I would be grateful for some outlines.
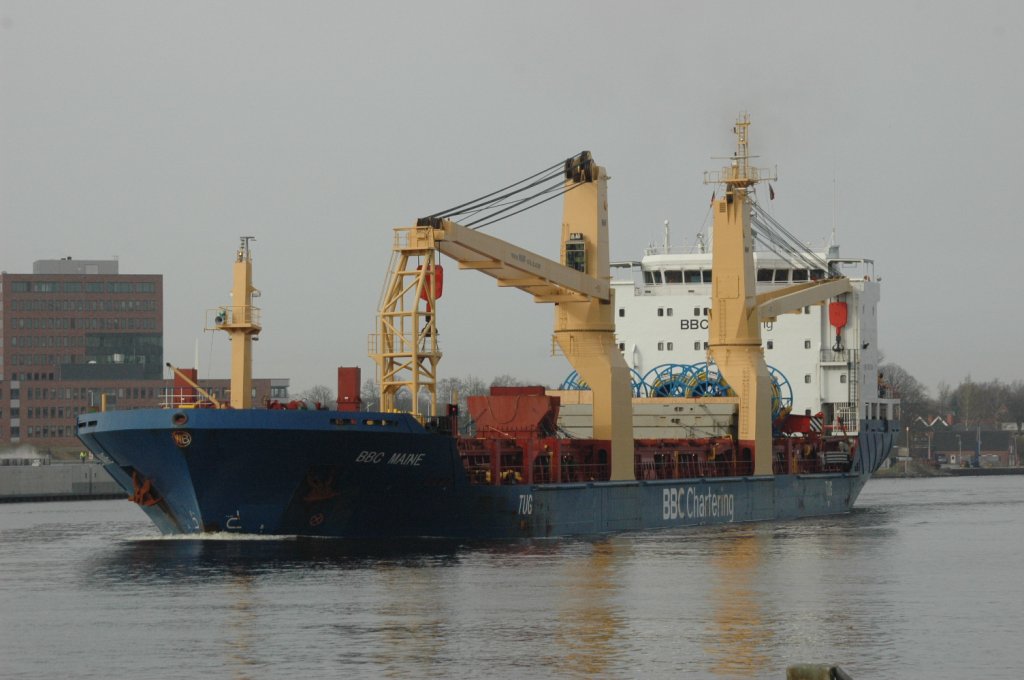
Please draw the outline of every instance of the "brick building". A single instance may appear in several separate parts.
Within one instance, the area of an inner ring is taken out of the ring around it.
[[[158,406],[171,389],[172,381],[164,378],[162,275],[119,274],[117,260],[78,260],[68,259],[35,261],[32,274],[0,273],[0,445],[26,443],[45,449],[78,448],[74,420],[80,413],[99,408],[103,394],[109,405],[120,409]],[[286,398],[288,380],[254,380],[257,403],[267,398]],[[203,380],[202,386],[222,395],[227,392],[228,380]]]

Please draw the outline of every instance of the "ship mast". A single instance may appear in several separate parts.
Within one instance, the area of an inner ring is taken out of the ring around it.
[[[232,345],[232,367],[230,387],[230,408],[252,408],[252,344],[261,330],[259,323],[259,308],[252,305],[252,299],[259,296],[259,292],[252,284],[252,265],[250,241],[256,241],[254,236],[242,236],[233,269],[232,304],[211,311],[214,316],[214,325],[207,324],[207,330],[219,330],[227,332]]]
[[[738,146],[729,166],[718,172],[705,172],[705,183],[725,185],[725,195],[713,202],[712,305],[709,326],[709,355],[739,398],[737,449],[741,458],[753,457],[755,475],[772,475],[771,400],[771,381],[763,353],[753,257],[753,237],[750,226],[749,189],[758,182],[776,179],[774,172],[751,167],[748,146],[749,114],[741,114],[734,128]]]

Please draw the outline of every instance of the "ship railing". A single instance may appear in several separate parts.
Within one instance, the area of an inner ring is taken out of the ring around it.
[[[820,362],[823,364],[844,364],[848,366],[856,365],[859,360],[859,350],[851,349],[847,349],[837,352],[830,349],[825,349],[820,351]]]
[[[171,388],[163,392],[160,396],[158,402],[159,407],[164,409],[185,408],[210,408],[214,406],[211,401],[195,391],[193,388],[187,387],[181,388]]]
[[[773,458],[773,474],[812,474],[849,471],[851,463],[849,451],[837,449],[811,453],[804,455],[797,453],[790,460],[785,451],[775,451]]]
[[[642,454],[637,456],[635,471],[637,480],[661,480],[743,476],[754,473],[752,461],[734,460],[730,457],[708,460],[694,454],[680,452],[661,454]]]
[[[207,310],[206,315],[205,330],[213,330],[248,325],[261,327],[261,311],[259,307],[248,305],[237,305],[235,306],[224,306]]]

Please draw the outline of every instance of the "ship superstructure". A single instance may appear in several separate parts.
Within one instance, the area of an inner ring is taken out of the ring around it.
[[[879,356],[877,309],[881,289],[872,260],[840,257],[838,245],[821,252],[812,253],[825,267],[799,266],[768,251],[754,251],[757,293],[761,294],[824,276],[827,267],[840,271],[850,280],[851,290],[834,301],[804,306],[798,313],[786,314],[761,322],[762,348],[772,376],[779,383],[781,398],[793,413],[815,416],[820,413],[823,424],[856,433],[862,418],[896,419],[897,400],[892,399],[878,378]],[[640,261],[614,263],[612,287],[615,291],[617,343],[627,363],[649,390],[708,362],[708,331],[711,302],[712,261],[710,252],[672,252],[670,247],[649,248]],[[675,390],[684,393],[685,385]]]

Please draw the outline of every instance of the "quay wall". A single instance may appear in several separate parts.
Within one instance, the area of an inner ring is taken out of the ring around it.
[[[0,465],[0,502],[116,498],[125,498],[126,494],[113,480],[100,463],[88,462],[70,462],[33,465]]]

